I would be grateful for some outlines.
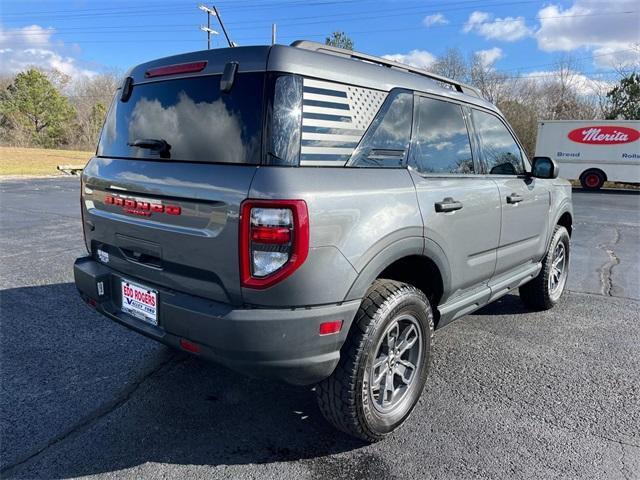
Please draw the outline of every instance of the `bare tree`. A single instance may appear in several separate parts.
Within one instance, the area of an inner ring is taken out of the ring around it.
[[[631,45],[631,49],[633,53],[628,60],[619,62],[615,65],[612,66],[617,75],[616,81],[620,81],[621,79],[626,78],[635,73],[640,72],[640,42]]]
[[[430,70],[434,73],[455,80],[468,82],[469,74],[469,68],[465,59],[460,50],[456,48],[450,48],[431,65]]]
[[[537,131],[537,123],[539,119],[537,112],[528,104],[514,98],[504,99],[498,102],[498,106],[505,116],[516,133],[517,136],[523,145],[530,159],[534,156]]]
[[[74,83],[72,90],[69,95],[70,99],[77,111],[73,141],[74,147],[82,149],[94,149],[108,109],[111,103],[112,98],[120,80],[120,76],[116,71],[88,78],[85,78]]]
[[[484,97],[493,103],[497,103],[507,92],[507,76],[497,71],[489,65],[476,53],[471,56],[469,71],[469,80],[472,85],[479,88]]]

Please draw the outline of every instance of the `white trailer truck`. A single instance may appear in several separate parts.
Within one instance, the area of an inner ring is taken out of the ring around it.
[[[600,189],[605,181],[629,183],[640,183],[640,121],[636,120],[625,121],[601,120],[586,121],[578,120],[552,120],[539,122],[536,145],[535,155],[553,158],[559,163],[559,176],[572,180],[580,180],[582,187],[588,189]]]

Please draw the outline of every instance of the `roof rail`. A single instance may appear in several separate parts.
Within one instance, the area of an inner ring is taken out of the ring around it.
[[[376,64],[387,67],[420,75],[445,84],[459,92],[473,95],[483,99],[481,92],[476,88],[449,78],[445,77],[411,66],[391,60],[323,44],[316,42],[304,40],[298,40],[291,43],[292,47],[304,49],[348,58]]]

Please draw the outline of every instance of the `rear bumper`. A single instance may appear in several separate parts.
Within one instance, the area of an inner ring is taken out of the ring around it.
[[[158,327],[148,324],[121,311],[121,274],[89,257],[78,258],[74,265],[75,282],[80,294],[105,316],[151,338],[179,349],[182,338],[200,345],[199,355],[233,369],[249,375],[272,378],[299,385],[307,385],[317,383],[331,374],[339,360],[339,351],[345,339],[360,302],[354,301],[318,307],[278,309],[270,308],[240,308],[141,282],[147,286],[158,290]],[[318,335],[320,323],[334,320],[344,320],[342,329],[338,334],[323,336]],[[102,282],[103,290],[102,296],[98,292],[98,282]],[[126,275],[126,280],[137,281]]]

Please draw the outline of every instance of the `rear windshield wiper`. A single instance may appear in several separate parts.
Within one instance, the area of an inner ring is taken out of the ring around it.
[[[153,150],[158,152],[161,158],[166,159],[170,159],[170,153],[171,145],[167,143],[164,139],[137,139],[132,142],[127,143],[129,146]]]

